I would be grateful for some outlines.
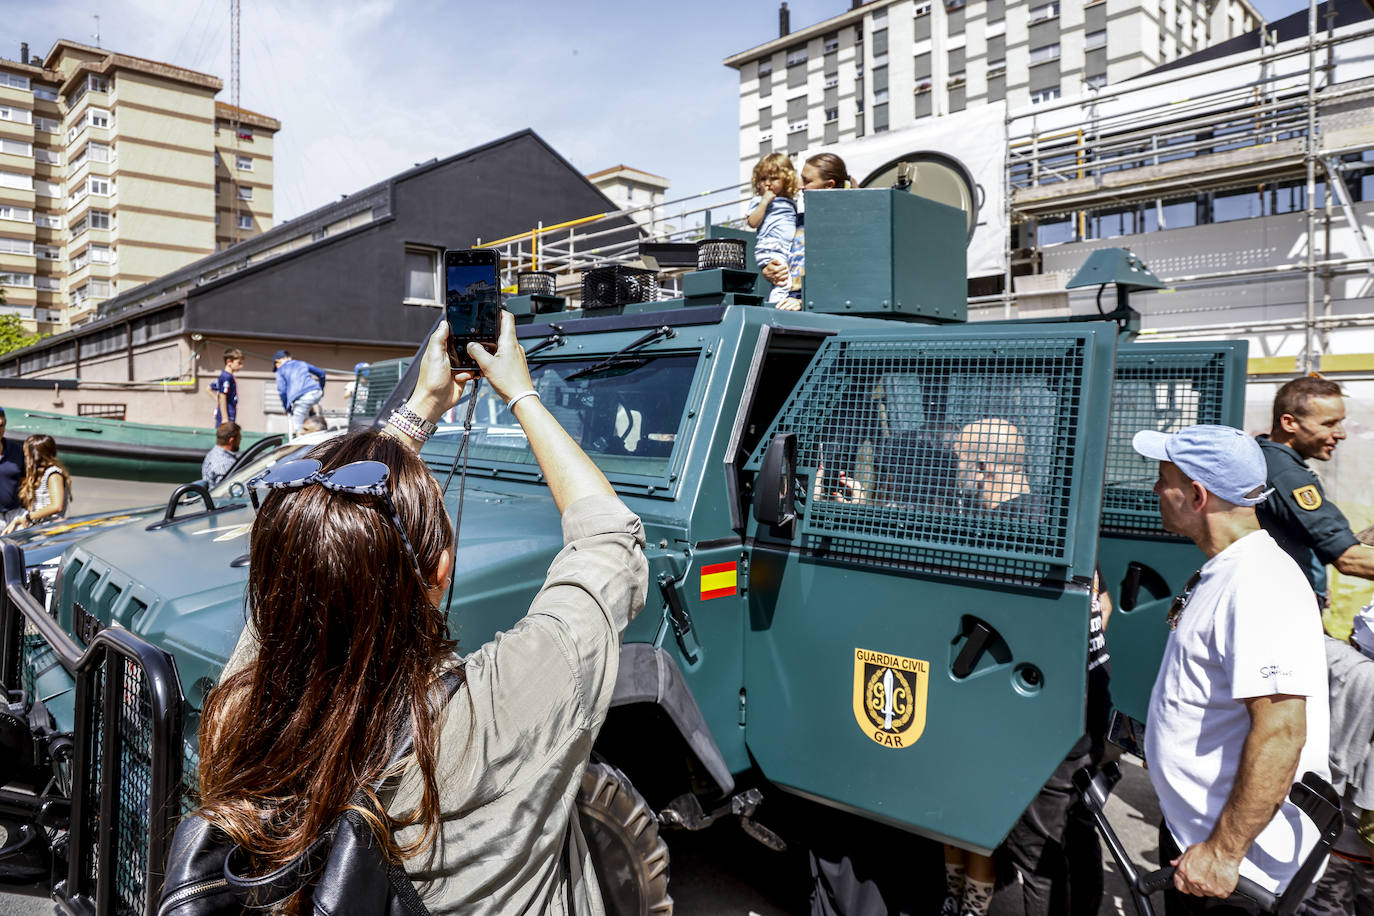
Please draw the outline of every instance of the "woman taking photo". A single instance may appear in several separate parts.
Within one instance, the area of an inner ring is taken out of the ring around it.
[[[497,354],[469,346],[486,379],[520,421],[561,516],[565,542],[524,619],[467,657],[457,656],[441,604],[453,567],[452,533],[438,485],[415,452],[442,413],[457,403],[469,375],[450,372],[442,323],[428,341],[414,395],[381,432],[367,429],[323,444],[311,452],[319,467],[277,468],[262,482],[266,490],[251,535],[246,629],[206,707],[200,731],[200,815],[250,853],[256,874],[266,873],[298,856],[351,806],[366,818],[389,860],[401,862],[431,911],[474,913],[601,912],[599,889],[573,809],[574,797],[615,686],[621,634],[644,603],[647,580],[641,523],[618,499],[605,478],[538,400],[509,314],[504,312]],[[373,792],[407,723],[416,743],[401,773]],[[454,670],[463,681],[449,701],[441,674]],[[309,904],[299,892],[285,908],[290,912]]]

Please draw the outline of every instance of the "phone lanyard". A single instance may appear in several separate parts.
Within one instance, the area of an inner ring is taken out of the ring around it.
[[[479,377],[474,379],[463,429],[463,436],[441,491],[441,495],[445,495],[461,456],[462,462],[462,472],[460,476],[460,491],[454,515],[453,567],[450,577],[450,582],[444,608],[451,608],[452,596],[456,579],[458,548],[462,512],[465,494],[470,437],[481,380]]]

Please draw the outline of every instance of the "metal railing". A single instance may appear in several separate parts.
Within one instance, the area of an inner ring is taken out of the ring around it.
[[[526,231],[495,240],[475,239],[476,245],[500,250],[503,286],[513,287],[517,273],[532,270],[554,272],[559,292],[571,289],[581,271],[597,266],[638,262],[641,243],[690,242],[704,237],[711,225],[733,226],[743,224],[742,205],[750,199],[748,185],[736,184],[666,201],[604,212],[546,225],[541,222]],[[677,294],[677,285],[667,277],[660,294],[668,297]]]
[[[21,643],[28,627],[45,642],[75,682],[74,733],[71,810],[67,836],[68,869],[66,879],[53,890],[55,900],[66,913],[93,916],[120,913],[152,914],[156,910],[168,845],[181,814],[183,711],[184,700],[175,665],[170,655],[121,628],[106,628],[95,634],[85,648],[67,634],[30,591],[24,577],[23,551],[6,540],[2,547],[4,595],[0,603],[0,682],[9,691],[20,689],[22,673]],[[33,799],[35,820],[44,798]]]

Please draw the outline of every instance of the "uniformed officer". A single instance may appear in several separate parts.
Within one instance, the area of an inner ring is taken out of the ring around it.
[[[1329,460],[1340,441],[1347,438],[1343,428],[1346,410],[1340,385],[1320,377],[1301,377],[1282,385],[1275,398],[1271,433],[1257,437],[1267,464],[1267,484],[1275,492],[1256,509],[1261,525],[1298,564],[1309,581],[1322,609],[1328,604],[1326,564],[1332,564],[1342,573],[1374,580],[1374,550],[1358,541],[1342,511],[1326,497],[1320,480],[1307,463],[1307,459]]]

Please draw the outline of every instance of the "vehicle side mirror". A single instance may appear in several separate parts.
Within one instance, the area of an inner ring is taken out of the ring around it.
[[[776,434],[765,451],[760,471],[756,480],[753,507],[755,517],[760,523],[775,526],[788,525],[795,521],[796,438],[794,433]]]

